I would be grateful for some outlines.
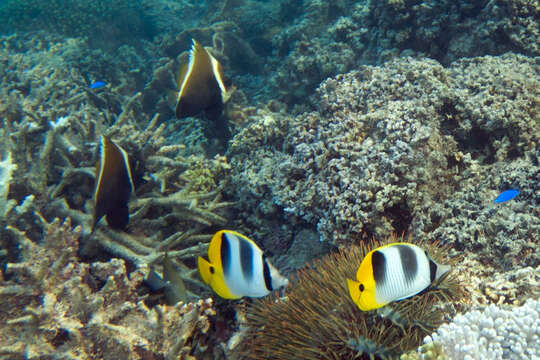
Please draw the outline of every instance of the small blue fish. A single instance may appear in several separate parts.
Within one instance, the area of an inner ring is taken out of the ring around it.
[[[98,89],[103,87],[106,86],[106,83],[102,81],[97,81],[93,83],[89,86],[92,89]]]
[[[519,191],[514,189],[510,189],[501,193],[494,201],[494,203],[500,203],[508,201],[516,197],[519,193]]]

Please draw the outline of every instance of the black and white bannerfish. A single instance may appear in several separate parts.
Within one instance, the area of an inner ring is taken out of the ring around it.
[[[440,265],[433,261],[423,249],[416,245],[408,243],[392,243],[377,248],[369,252],[360,264],[356,275],[357,281],[347,279],[349,293],[354,303],[363,311],[377,309],[391,302],[411,297],[426,289],[450,270],[450,265]]]
[[[198,257],[198,267],[203,281],[207,284],[220,296],[226,299],[238,299],[242,297],[263,297],[280,288],[288,285],[288,279],[279,274],[276,268],[270,263],[261,250],[252,240],[237,232],[229,230],[220,230],[213,236],[209,246],[208,252],[209,262],[202,257]]]
[[[178,93],[176,101],[176,118],[182,118],[190,116],[194,116],[204,111],[208,119],[213,120],[217,120],[220,116],[222,112],[224,103],[229,99],[230,93],[227,88],[223,70],[221,64],[200,44],[196,40],[192,39],[193,43],[189,53],[188,61],[181,65],[178,77]]]
[[[130,196],[134,191],[134,184],[129,159],[127,153],[119,146],[105,136],[101,136],[99,147],[99,159],[96,168],[96,178],[94,196],[94,209],[92,231],[93,232],[97,223],[104,215],[109,226],[116,229],[125,229],[129,220],[128,203]]]

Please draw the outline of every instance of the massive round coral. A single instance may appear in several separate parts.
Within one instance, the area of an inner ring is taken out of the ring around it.
[[[231,189],[243,200],[238,203],[249,209],[256,207],[263,215],[248,211],[251,217],[277,218],[281,214],[291,222],[299,218],[315,229],[324,243],[342,245],[376,236],[387,236],[391,232],[412,232],[415,236],[441,240],[470,251],[477,257],[509,268],[517,258],[524,265],[538,264],[538,256],[532,249],[540,227],[537,211],[539,184],[537,180],[539,131],[538,114],[539,83],[538,68],[533,59],[511,54],[498,57],[489,56],[461,60],[445,68],[433,60],[405,58],[390,62],[380,67],[367,67],[323,81],[317,92],[318,109],[293,118],[275,114],[262,114],[236,136],[230,148],[232,171]],[[505,206],[491,206],[496,196],[507,188],[520,188],[521,196]]]

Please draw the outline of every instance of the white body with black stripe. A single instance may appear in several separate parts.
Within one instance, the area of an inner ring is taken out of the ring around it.
[[[410,246],[403,245],[399,246],[387,247],[378,251],[386,260],[384,275],[385,276],[376,281],[375,295],[377,303],[385,303],[406,298],[416,294],[427,288],[431,283],[429,259],[423,250],[417,246]]]
[[[222,257],[226,285],[232,293],[249,297],[260,297],[268,295],[271,289],[267,288],[264,277],[264,262],[262,250],[244,238],[228,233],[223,233],[226,240],[230,245],[229,266],[225,265],[226,258]]]
[[[209,284],[216,293],[222,297],[230,299],[235,299],[243,297],[264,297],[274,290],[287,285],[289,280],[280,275],[264,255],[263,251],[251,240],[243,235],[229,230],[221,230],[214,235],[210,244],[208,253],[209,261],[199,257],[198,261],[199,271],[205,283]]]
[[[424,250],[416,245],[408,243],[392,243],[372,250],[365,257],[357,270],[357,281],[347,279],[350,296],[362,311],[366,311],[375,309],[393,301],[401,300],[415,295],[426,289],[443,275],[450,270],[450,266],[438,264],[430,258]]]

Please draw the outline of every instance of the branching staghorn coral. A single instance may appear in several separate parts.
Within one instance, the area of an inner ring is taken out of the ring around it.
[[[10,50],[0,55],[10,77],[5,87],[0,90],[8,101],[0,105],[0,117],[2,121],[2,142],[11,154],[18,167],[13,173],[8,199],[12,205],[4,223],[25,232],[34,241],[40,241],[42,230],[34,213],[39,212],[47,219],[69,216],[75,223],[82,226],[83,242],[82,253],[91,257],[96,244],[105,249],[112,255],[123,258],[138,266],[155,263],[166,250],[182,271],[182,276],[196,288],[203,286],[197,279],[193,259],[207,249],[201,242],[209,241],[213,226],[225,224],[225,209],[231,204],[221,200],[221,192],[229,167],[224,157],[206,158],[200,155],[185,155],[185,144],[173,142],[167,123],[160,122],[157,113],[149,121],[141,112],[141,93],[126,97],[112,88],[98,91],[88,88],[77,70],[67,71],[62,52],[70,45],[50,44],[45,50],[34,53],[34,57],[21,57],[18,52]],[[91,219],[97,143],[102,133],[124,148],[133,159],[142,160],[145,182],[137,188],[130,205],[131,219],[127,233],[112,231],[103,222],[89,238]],[[18,257],[13,235],[2,228],[2,248],[7,249],[7,257],[13,261]],[[46,69],[38,61],[45,58],[49,65]],[[181,262],[187,261],[189,268]],[[192,298],[198,297],[193,291]]]
[[[0,358],[21,359],[64,359],[68,358],[87,359],[135,359],[154,358],[175,359],[190,356],[219,358],[220,354],[215,352],[213,346],[208,346],[213,340],[208,334],[212,317],[215,313],[211,299],[171,307],[158,305],[150,310],[136,291],[144,276],[144,269],[138,269],[128,274],[124,260],[112,259],[108,262],[80,263],[77,254],[82,229],[80,225],[73,228],[69,217],[63,223],[57,218],[49,223],[40,214],[36,214],[41,221],[45,231],[42,242],[38,245],[14,227],[6,229],[13,234],[21,248],[25,261],[17,263],[8,263],[5,271],[0,278],[0,327]]]
[[[205,227],[226,223],[224,218],[218,212],[230,204],[220,201],[221,195],[218,184],[214,183],[212,177],[227,168],[225,160],[220,158],[195,162],[178,155],[183,146],[166,145],[163,136],[164,124],[158,125],[158,117],[154,116],[145,129],[139,131],[134,121],[129,121],[130,105],[140,94],[136,94],[128,103],[113,125],[104,132],[123,147],[137,152],[141,158],[146,159],[144,165],[151,177],[146,186],[146,192],[136,195],[131,207],[130,234],[114,231],[105,226],[100,226],[88,241],[95,241],[112,254],[121,257],[138,265],[153,263],[160,258],[164,251],[171,250],[170,256],[185,260],[201,254],[206,250],[206,246],[198,243],[209,240],[209,235],[199,235]],[[54,213],[70,216],[84,226],[87,235],[92,223],[91,209],[85,208],[85,213],[69,205],[77,202],[68,197],[74,193],[69,189],[77,186],[83,176],[92,183],[94,174],[90,166],[79,166],[71,162],[62,168],[61,178],[58,184],[48,188],[49,197],[52,201],[48,205],[47,214]],[[93,130],[104,127],[102,123],[96,123],[84,129],[81,123],[72,125],[74,130],[80,132],[86,138],[98,138],[98,131]],[[183,276],[190,282],[200,286],[195,269],[190,270],[184,267]],[[41,154],[45,159],[51,148],[58,148],[50,144],[56,140],[49,132]],[[206,171],[204,179],[207,184],[200,184],[200,177],[189,175],[197,170],[190,165],[202,166]],[[72,137],[66,134],[59,139],[68,139]],[[188,171],[187,177],[181,175]]]
[[[0,159],[0,220],[3,220],[6,215],[11,209],[13,205],[13,201],[8,201],[9,186],[10,184],[13,171],[18,167],[12,161],[12,154],[8,151],[5,155],[5,159]]]
[[[138,131],[134,123],[124,123],[128,117],[121,114],[115,124],[108,129],[106,133],[114,139],[123,134],[133,134],[122,138],[117,142],[127,149],[133,148],[145,160],[144,165],[150,174],[149,184],[153,190],[137,194],[131,205],[130,234],[116,231],[101,225],[91,237],[91,241],[96,241],[109,252],[137,264],[152,264],[161,258],[164,251],[169,251],[170,256],[184,261],[206,252],[206,245],[200,243],[209,241],[210,235],[200,234],[203,229],[215,225],[223,225],[226,219],[218,213],[230,204],[221,200],[221,192],[213,176],[220,176],[228,167],[224,159],[218,157],[212,160],[186,158],[178,154],[183,146],[165,145],[165,140],[161,135],[164,129],[164,124],[158,125],[157,116],[153,118],[144,130]],[[69,208],[64,200],[52,202],[56,210],[79,220],[89,228],[92,220],[91,216]],[[186,281],[201,287],[196,270],[181,266]],[[203,174],[198,174],[199,169],[204,169]],[[61,181],[59,187],[67,185]],[[56,188],[55,193],[62,192]]]
[[[394,235],[380,242],[374,241],[370,243],[343,249],[336,253],[328,255],[299,271],[295,282],[287,289],[284,297],[279,299],[271,298],[256,300],[251,308],[247,308],[247,324],[250,328],[246,337],[245,357],[249,359],[336,359],[395,358],[401,353],[421,345],[423,337],[434,331],[443,321],[446,314],[454,311],[451,304],[460,302],[465,292],[452,272],[438,284],[413,297],[387,305],[376,311],[363,312],[354,304],[350,298],[345,279],[354,277],[358,267],[367,252],[383,244],[401,240]],[[420,244],[437,262],[451,264],[456,262],[458,258],[449,259],[448,249],[437,244]]]

